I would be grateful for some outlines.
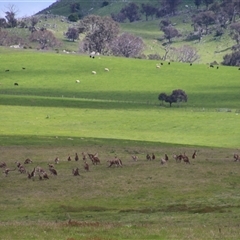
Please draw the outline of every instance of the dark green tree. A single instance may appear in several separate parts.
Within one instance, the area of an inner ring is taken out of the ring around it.
[[[124,14],[128,19],[131,23],[132,22],[140,20],[139,7],[138,5],[132,2],[133,3],[130,3],[126,6],[123,8],[122,8],[120,12]]]

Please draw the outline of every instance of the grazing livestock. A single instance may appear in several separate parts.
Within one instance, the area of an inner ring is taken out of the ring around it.
[[[71,158],[69,154],[67,161],[71,161]]]
[[[148,154],[146,156],[147,161],[148,160],[152,160],[151,156]]]
[[[28,176],[29,179],[33,178],[35,175],[36,170],[35,167],[31,173],[27,172]]]
[[[51,167],[49,167],[49,170],[51,174],[56,176],[57,174],[57,172],[55,168]]]
[[[85,160],[84,165],[84,169],[87,171],[89,171],[89,165]]]
[[[162,65],[163,65],[162,61],[161,64]]]
[[[195,150],[192,156],[192,159],[196,159],[197,153],[197,151]]]
[[[183,155],[183,160],[187,165],[187,163],[190,164],[190,162],[188,156],[186,156],[185,152]]]
[[[15,82],[14,85],[16,86],[20,85],[19,84]]]
[[[168,66],[169,65],[172,63],[168,62]]]
[[[154,153],[152,153],[152,160],[156,160],[154,159],[156,158]]]
[[[57,164],[58,164],[60,160],[59,157],[56,157],[54,161],[56,165]]]
[[[15,171],[16,169],[17,168],[13,169],[6,168],[6,170],[5,168],[3,172],[5,175],[6,177],[8,175],[10,171]]]
[[[49,179],[49,178],[48,174],[44,171],[44,172],[39,173],[39,180],[48,179]]]
[[[11,70],[8,69],[6,70],[5,71],[5,72],[9,72]]]
[[[107,68],[103,69],[108,72],[109,72],[109,69]]]
[[[240,158],[238,154],[234,154],[233,157],[234,157],[234,161],[240,161]]]
[[[98,153],[94,154],[89,154],[88,152],[88,155],[94,166],[95,165],[100,164],[100,159],[98,157]]]
[[[162,165],[166,164],[167,163],[166,159],[162,158],[161,157],[161,161],[160,161]]]
[[[80,174],[79,173],[79,169],[77,168],[72,170],[72,174],[75,176],[79,176]]]
[[[138,159],[139,158],[135,155],[133,155],[131,156],[134,161],[137,161]]]
[[[79,159],[78,155],[79,154],[75,153],[75,161],[78,161]]]
[[[92,71],[92,75],[93,73],[95,76],[96,72],[97,71]]]
[[[161,68],[160,65],[156,64],[156,68],[160,69]]]
[[[5,168],[7,166],[5,162],[1,162],[0,164],[0,168]]]
[[[165,155],[165,160],[168,161],[169,159],[168,155],[166,153]]]
[[[76,80],[76,83],[80,83],[80,80]]]
[[[117,167],[121,166],[120,167],[122,166],[122,162],[121,159],[120,159],[116,157],[114,158],[116,159],[106,161],[110,163],[109,164],[108,167],[112,167],[110,166],[115,165]]]
[[[93,50],[90,54],[90,58],[95,58],[96,52],[94,51]]]
[[[87,159],[87,155],[83,152],[82,153],[82,157],[84,161]]]
[[[190,66],[192,66],[192,63],[190,63]]]
[[[214,68],[214,65],[210,64],[210,68]]]
[[[23,67],[21,68],[24,70],[27,68]]]
[[[183,160],[183,155],[181,154],[179,155],[173,155],[173,156],[176,161],[177,162],[181,162],[182,158]]]
[[[29,158],[27,158],[24,162],[24,164],[28,164],[32,163],[32,160]]]

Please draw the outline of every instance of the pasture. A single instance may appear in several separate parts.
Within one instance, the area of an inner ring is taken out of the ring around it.
[[[49,179],[40,181],[37,174],[33,180],[16,170],[9,172],[7,177],[1,172],[0,190],[0,229],[2,239],[16,239],[20,236],[24,239],[209,239],[236,239],[238,235],[239,209],[239,162],[234,162],[233,153],[239,153],[239,77],[240,71],[236,68],[230,67],[210,68],[206,65],[172,63],[168,65],[165,61],[160,69],[155,68],[158,61],[118,58],[103,56],[92,59],[88,56],[26,51],[10,51],[0,48],[0,110],[0,142],[1,162],[5,162],[10,169],[15,170],[17,161],[23,163],[26,158],[32,159],[33,163],[24,165],[29,173],[35,166],[42,166],[49,173]],[[166,102],[162,105],[158,98],[159,92],[169,93],[178,88],[182,89],[188,94],[188,102],[170,107]],[[89,159],[90,172],[84,171],[81,152],[98,153],[101,165],[93,165]],[[177,163],[172,156],[185,152],[189,157],[191,164]],[[108,161],[117,156],[124,162],[122,167],[108,167]],[[47,167],[51,162],[58,172],[57,176],[50,175]],[[160,159],[167,153],[170,159],[166,164],[160,165]],[[80,176],[72,176],[72,169],[78,167],[80,171]],[[146,160],[147,153],[156,155],[156,159],[151,161]],[[197,150],[197,159],[191,159],[193,150]],[[80,160],[74,161],[75,152],[79,154]],[[56,157],[60,158],[60,164],[53,164]],[[138,161],[133,161],[131,155],[138,155]],[[74,160],[67,161],[69,154]],[[103,70],[109,67],[109,73]]]

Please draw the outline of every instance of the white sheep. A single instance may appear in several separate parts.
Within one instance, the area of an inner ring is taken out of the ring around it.
[[[90,54],[90,58],[95,58],[95,56],[96,52],[94,51],[93,50]]]
[[[109,72],[109,69],[107,68],[103,69],[108,72]]]
[[[92,71],[92,74],[96,74],[96,71]]]
[[[76,80],[76,83],[80,83],[80,80]]]

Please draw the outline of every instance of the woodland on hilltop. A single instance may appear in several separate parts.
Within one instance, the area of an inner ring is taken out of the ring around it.
[[[226,53],[223,57],[222,64],[233,66],[240,66],[240,0],[196,0],[192,1],[182,0],[138,1],[92,1],[88,4],[77,0],[73,1],[58,0],[47,8],[32,17],[19,19],[17,17],[17,10],[12,4],[5,12],[5,17],[0,18],[0,46],[9,46],[18,44],[26,48],[36,48],[44,50],[51,49],[61,49],[62,44],[68,40],[71,42],[79,42],[77,51],[85,53],[95,51],[101,54],[128,57],[166,60],[191,63],[197,61],[201,57],[198,52],[197,48],[189,43],[194,42],[196,46],[209,36],[212,36],[214,40],[220,41],[223,36],[228,36],[232,43],[231,46],[225,46]],[[137,32],[130,32],[126,33],[123,29],[126,24],[131,24],[132,28],[141,22],[159,21],[159,36],[157,40],[164,52],[146,53],[146,43],[144,37],[139,36]],[[56,34],[58,22],[67,24],[64,32],[64,36],[60,37]],[[186,23],[185,17],[187,14],[190,18],[187,31],[182,29],[182,23]],[[51,18],[56,20],[55,26],[52,30],[47,23]],[[12,29],[21,29],[30,31],[22,35],[20,31],[9,31]],[[111,11],[113,5],[115,6],[114,11]],[[106,14],[101,14],[104,9]],[[178,18],[178,23],[176,20],[176,15]],[[175,46],[174,42],[179,42]]]

